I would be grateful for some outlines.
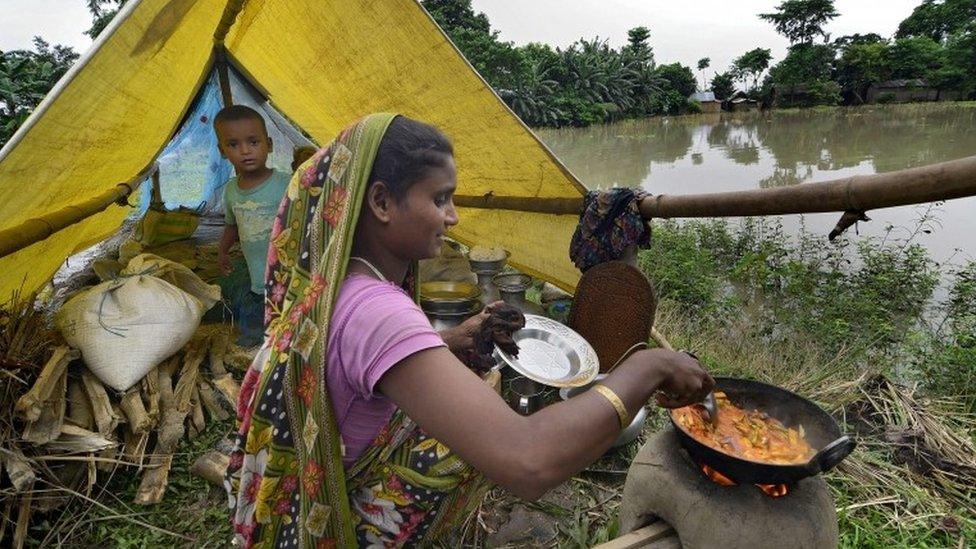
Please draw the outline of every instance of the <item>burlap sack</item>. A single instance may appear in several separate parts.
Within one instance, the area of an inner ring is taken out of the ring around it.
[[[208,310],[221,299],[221,291],[219,286],[207,284],[201,279],[189,268],[184,265],[156,255],[145,253],[132,258],[121,272],[124,275],[150,274],[155,277],[166,281],[200,300],[204,307],[204,311]]]
[[[69,345],[80,350],[87,366],[102,382],[120,392],[128,389],[137,383],[155,366],[184,346],[195,332],[206,308],[199,299],[164,280],[148,274],[140,274],[102,283],[79,293],[66,302],[55,316],[55,324],[64,336]]]

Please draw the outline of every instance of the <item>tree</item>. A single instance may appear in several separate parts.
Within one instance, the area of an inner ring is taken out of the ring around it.
[[[673,63],[659,66],[656,71],[659,76],[666,81],[670,89],[675,91],[685,98],[686,98],[695,92],[697,86],[695,77],[691,69],[678,63]]]
[[[791,44],[804,43],[812,43],[816,36],[823,36],[826,40],[827,36],[823,28],[826,23],[840,14],[834,9],[833,0],[785,0],[776,8],[776,12],[759,14],[761,19],[771,22],[779,33],[786,37]]]
[[[503,42],[498,39],[498,31],[493,31],[486,15],[482,13],[475,13],[471,5],[471,0],[424,0],[422,3],[441,28],[446,32],[476,70],[495,88],[513,89],[530,69],[523,61],[519,53],[511,42]]]
[[[949,37],[944,49],[944,62],[946,67],[960,70],[966,74],[966,78],[957,89],[966,96],[976,90],[976,20],[966,26]]]
[[[707,84],[705,77],[704,70],[710,66],[710,58],[706,57],[698,60],[697,65],[698,70],[701,71],[702,81],[702,85],[703,89],[706,88]]]
[[[654,60],[653,51],[649,44],[650,32],[647,27],[640,26],[628,30],[628,45],[624,47],[623,54],[629,57],[639,66],[653,69],[655,64]]]
[[[723,72],[715,75],[711,82],[711,89],[715,95],[716,99],[723,101],[728,99],[735,93],[734,82],[734,78],[730,72]]]
[[[733,61],[733,70],[740,80],[745,81],[747,76],[751,76],[753,82],[750,90],[754,89],[758,84],[759,78],[768,67],[772,57],[770,49],[756,48],[745,53]]]
[[[87,0],[88,8],[93,18],[92,26],[84,33],[94,39],[104,30],[121,8],[125,4],[127,0]]]
[[[17,50],[6,52],[0,52],[0,146],[5,144],[52,87],[67,71],[79,56],[70,47],[58,45],[52,47],[40,37],[34,37],[34,50]]]
[[[770,70],[770,75],[775,91],[777,104],[783,106],[809,106],[825,104],[837,104],[840,100],[840,86],[832,80],[831,75],[835,52],[831,46],[823,44],[801,43],[790,47],[786,58]]]
[[[902,79],[912,79],[917,78],[926,79],[932,71],[938,70],[942,64],[942,48],[938,43],[926,36],[899,38],[894,43],[886,52],[885,61],[891,71],[891,78]]]
[[[915,8],[910,16],[901,22],[896,33],[896,38],[919,37],[924,36],[941,43],[948,39],[952,35],[963,30],[966,26],[976,20],[976,0],[923,0],[922,4]]]
[[[840,49],[840,55],[835,64],[835,79],[841,87],[845,102],[859,104],[864,103],[868,87],[878,82],[889,79],[891,72],[886,61],[888,44],[878,36],[879,40],[870,42],[857,40],[845,41],[836,43],[848,44]]]

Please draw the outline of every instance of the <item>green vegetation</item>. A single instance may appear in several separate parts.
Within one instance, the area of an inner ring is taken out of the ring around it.
[[[734,96],[736,82],[746,97],[760,101],[764,106],[789,107],[867,103],[870,86],[892,80],[908,80],[898,85],[905,89],[935,89],[935,100],[950,92],[952,98],[963,99],[976,94],[976,0],[925,0],[901,25],[896,36],[890,40],[873,33],[848,35],[831,41],[824,26],[839,15],[831,0],[785,0],[771,13],[758,14],[791,42],[786,57],[773,66],[770,49],[752,48],[735,59],[730,67],[714,76],[709,87],[721,101]],[[530,126],[584,125],[628,118],[696,112],[700,106],[686,98],[698,87],[691,68],[676,63],[656,65],[650,41],[651,31],[645,27],[630,29],[628,44],[617,51],[598,38],[580,40],[564,50],[537,43],[519,47],[500,40],[484,13],[475,14],[469,0],[423,0],[424,6],[508,105]],[[881,103],[899,100],[896,92],[880,92],[873,100]],[[696,63],[705,84],[704,71],[712,62],[707,56]]]
[[[0,147],[4,144],[27,118],[34,108],[61,77],[79,56],[70,48],[58,45],[52,47],[39,37],[34,37],[34,50],[15,50],[6,52],[0,51]]]

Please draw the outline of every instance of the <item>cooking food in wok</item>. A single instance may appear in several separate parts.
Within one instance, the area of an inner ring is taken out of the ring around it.
[[[672,412],[674,420],[689,434],[703,444],[730,455],[757,462],[776,464],[806,464],[816,453],[805,439],[802,424],[795,428],[786,427],[778,420],[759,410],[744,410],[731,403],[725,393],[717,391],[715,395],[718,406],[718,424],[713,426],[705,409],[700,403],[677,409]]]

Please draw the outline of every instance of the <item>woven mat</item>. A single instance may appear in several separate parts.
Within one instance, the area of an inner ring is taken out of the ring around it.
[[[657,299],[651,284],[639,269],[621,261],[612,261],[597,265],[587,270],[579,281],[568,320],[569,326],[590,343],[598,355],[601,373],[609,370],[636,344],[646,342],[653,324],[657,305]]]

